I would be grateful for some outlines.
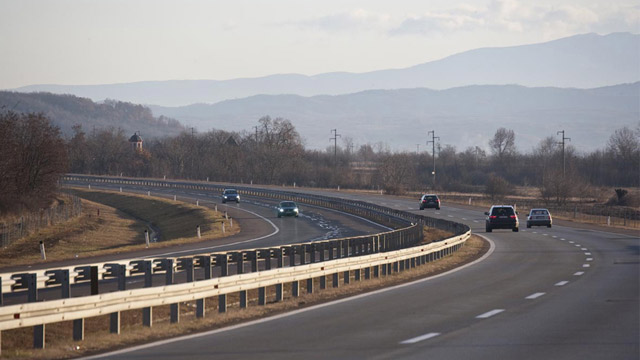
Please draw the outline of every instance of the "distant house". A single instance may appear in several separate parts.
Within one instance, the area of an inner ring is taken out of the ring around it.
[[[143,140],[139,134],[138,133],[134,133],[129,140],[130,144],[131,142],[132,148],[136,151],[141,151],[143,147]]]

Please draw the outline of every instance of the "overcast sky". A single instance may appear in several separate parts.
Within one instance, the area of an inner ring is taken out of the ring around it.
[[[316,74],[336,71],[363,72],[381,69],[408,67],[479,47],[497,47],[536,43],[582,33],[640,32],[640,0],[545,0],[527,1],[505,0],[327,0],[315,1],[293,0],[233,0],[221,1],[187,0],[174,1],[164,0],[0,0],[0,90],[35,84],[97,84],[179,79],[210,79],[221,80],[284,73]]]

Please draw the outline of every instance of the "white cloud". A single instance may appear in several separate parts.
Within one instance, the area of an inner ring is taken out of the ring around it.
[[[372,30],[385,28],[390,19],[390,15],[372,13],[362,9],[354,9],[354,10],[337,13],[329,15],[321,16],[307,20],[290,23],[301,28],[313,28],[331,32],[341,31],[362,30]]]
[[[571,5],[554,2],[543,4],[536,2],[509,0],[493,0],[483,7],[479,6],[462,5],[448,9],[426,12],[417,16],[410,16],[400,21],[398,25],[389,30],[389,35],[427,35],[435,33],[449,33],[457,31],[469,31],[488,30],[500,32],[504,31],[521,33],[535,31],[543,33],[548,37],[557,37],[580,32],[590,32],[593,28],[604,27],[605,22],[610,27],[618,21],[617,28],[608,31],[626,31],[637,32],[640,13],[638,6],[619,6],[609,5],[600,7],[584,5],[581,1]]]

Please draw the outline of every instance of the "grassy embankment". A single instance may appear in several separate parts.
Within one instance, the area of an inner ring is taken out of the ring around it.
[[[153,248],[171,246],[227,236],[240,231],[240,225],[236,221],[230,229],[228,222],[225,227],[226,233],[222,233],[223,215],[209,208],[160,198],[112,192],[72,189],[71,193],[84,199],[82,215],[64,223],[49,227],[21,239],[5,248],[0,249],[0,268],[9,266],[38,264],[46,261],[41,259],[39,242],[43,241],[45,245],[47,262],[127,252],[146,248],[144,230],[151,232],[149,225],[158,230],[158,242],[150,244]],[[202,240],[196,237],[196,225],[201,227]]]

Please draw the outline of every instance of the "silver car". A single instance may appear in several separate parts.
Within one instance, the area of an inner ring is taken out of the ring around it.
[[[551,229],[552,225],[552,217],[550,213],[547,209],[541,208],[531,209],[529,214],[527,218],[526,228],[530,228],[533,226],[546,226]]]

